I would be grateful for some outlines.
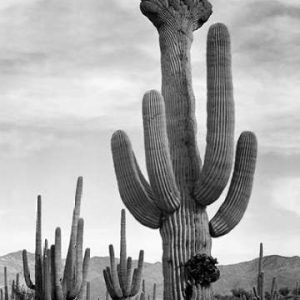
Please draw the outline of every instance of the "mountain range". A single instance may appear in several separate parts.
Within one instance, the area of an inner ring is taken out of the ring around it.
[[[221,277],[213,286],[215,293],[224,295],[231,294],[231,289],[242,288],[250,291],[256,285],[258,264],[258,259],[229,265],[219,265]],[[292,257],[285,257],[277,255],[265,256],[263,262],[263,269],[265,276],[265,286],[267,291],[270,290],[271,283],[273,277],[277,277],[278,287],[288,287],[291,289],[295,287],[298,280],[300,280],[300,257],[296,256]],[[105,294],[106,290],[104,280],[102,274],[102,270],[109,265],[109,257],[92,257],[90,265],[89,280],[91,283],[91,299],[105,299]],[[162,299],[163,284],[162,267],[160,262],[154,263],[150,263],[144,262],[143,276],[146,283],[146,290],[148,294],[152,293],[153,284],[157,283],[157,299]],[[8,276],[10,281],[15,278],[15,273],[20,273],[21,282],[24,283],[22,265],[22,251],[17,251],[0,257],[0,270],[7,266]],[[34,254],[28,253],[28,259],[30,270],[34,271]],[[0,286],[4,285],[4,271],[0,272]],[[134,260],[134,264],[138,263]]]

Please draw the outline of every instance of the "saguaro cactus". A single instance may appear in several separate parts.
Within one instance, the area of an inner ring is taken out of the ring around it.
[[[26,285],[31,289],[35,290],[35,300],[71,300],[73,299],[82,300],[86,298],[86,291],[87,279],[90,256],[90,249],[86,248],[83,259],[83,233],[84,221],[80,217],[80,211],[82,188],[82,177],[79,177],[77,183],[71,233],[69,247],[63,275],[61,271],[61,229],[58,227],[55,232],[55,244],[48,248],[48,242],[46,239],[43,254],[42,253],[41,216],[41,197],[39,196],[37,202],[36,240],[35,261],[35,284],[31,281],[27,255],[27,251],[23,249],[23,268]]]
[[[126,210],[122,209],[121,214],[121,224],[120,251],[120,263],[116,265],[114,250],[113,245],[109,245],[110,262],[110,266],[103,270],[103,273],[107,289],[112,299],[128,299],[132,297],[136,296],[139,291],[142,278],[142,274],[144,255],[144,251],[140,249],[137,268],[133,269],[132,262],[132,258],[130,257],[127,258],[126,249],[126,218],[125,211]]]
[[[209,220],[205,208],[218,199],[227,184],[232,170],[234,151],[234,110],[231,68],[230,38],[226,26],[222,24],[215,24],[210,27],[207,40],[207,127],[206,150],[202,166],[196,140],[195,99],[192,87],[190,49],[193,38],[193,31],[202,26],[210,16],[212,9],[207,0],[142,0],[140,6],[142,13],[148,17],[158,30],[161,54],[162,86],[162,94],[153,90],[146,93],[143,100],[143,116],[146,163],[150,184],[143,176],[138,165],[127,135],[122,131],[114,132],[111,143],[115,170],[121,197],[125,205],[139,222],[148,227],[160,229],[163,245],[164,299],[181,299],[190,297],[186,292],[192,287],[194,299],[209,299],[211,295],[211,285],[202,286],[186,279],[184,266],[193,256],[201,254],[211,256],[211,239],[227,234],[239,223],[246,209],[251,192],[256,159],[257,145],[255,135],[251,132],[243,132],[238,139],[233,173],[228,193],[225,200],[213,218]]]

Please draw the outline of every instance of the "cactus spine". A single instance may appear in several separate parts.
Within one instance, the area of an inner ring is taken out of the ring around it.
[[[207,39],[207,126],[206,151],[202,165],[196,141],[195,99],[192,87],[190,50],[193,38],[193,32],[206,22],[212,11],[210,3],[206,0],[191,1],[187,0],[180,1],[142,0],[140,7],[143,14],[147,16],[158,30],[161,53],[162,87],[162,95],[155,91],[150,91],[145,94],[143,101],[143,117],[145,152],[149,183],[141,172],[127,135],[119,130],[113,134],[111,142],[114,165],[121,198],[134,217],[145,226],[155,229],[160,229],[163,245],[164,300],[189,298],[186,292],[189,284],[185,279],[184,264],[197,254],[211,254],[211,239],[227,234],[239,223],[246,209],[250,197],[255,167],[257,147],[255,135],[251,132],[243,132],[239,137],[236,150],[234,169],[227,197],[213,218],[209,220],[205,208],[218,199],[228,182],[232,168],[234,152],[234,109],[231,70],[230,38],[226,26],[222,24],[215,24],[210,27]],[[193,299],[211,299],[211,286],[192,285]]]
[[[144,254],[143,250],[140,250],[138,261],[138,266],[133,271],[132,262],[132,258],[130,257],[127,258],[126,249],[126,218],[125,211],[123,208],[121,212],[120,251],[120,263],[116,265],[114,250],[113,245],[109,245],[110,262],[110,266],[103,270],[103,273],[108,293],[109,293],[112,299],[128,299],[135,296],[139,291],[142,278],[142,272],[143,266]]]
[[[36,239],[35,262],[35,285],[31,280],[29,268],[28,264],[27,251],[23,249],[23,266],[25,282],[28,287],[35,290],[35,300],[56,300],[73,299],[82,300],[86,298],[86,290],[88,271],[90,256],[90,250],[88,247],[85,251],[84,257],[82,260],[83,250],[83,235],[84,221],[80,217],[80,209],[83,179],[80,176],[77,181],[75,200],[75,204],[73,216],[70,241],[64,271],[64,276],[62,276],[61,267],[61,230],[58,226],[55,231],[55,244],[49,248],[47,239],[45,241],[43,255],[42,252],[42,245],[41,222],[42,218],[41,201],[41,196],[38,196],[37,203]]]

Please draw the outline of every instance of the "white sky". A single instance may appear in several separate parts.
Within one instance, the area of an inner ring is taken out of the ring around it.
[[[37,194],[43,195],[43,234],[51,240],[56,226],[62,226],[65,249],[68,241],[76,178],[80,175],[84,176],[83,215],[85,219],[85,243],[92,248],[92,255],[108,255],[108,243],[118,244],[120,210],[123,206],[118,194],[110,151],[110,137],[114,130],[121,128],[128,131],[141,165],[144,165],[141,118],[141,99],[145,90],[160,89],[159,50],[156,31],[152,25],[139,11],[139,1],[96,0],[2,0],[0,5],[0,217],[1,254],[25,248],[34,251],[35,201]],[[205,26],[195,33],[192,55],[193,61],[193,80],[196,96],[200,148],[204,154],[205,126],[205,37],[210,23],[221,22],[227,24],[231,33],[233,53],[233,64],[236,111],[236,137],[242,130],[253,130],[258,135],[259,155],[253,194],[243,221],[228,236],[213,241],[213,254],[224,264],[250,259],[257,255],[259,242],[264,241],[266,254],[299,255],[300,211],[298,204],[300,192],[300,100],[300,56],[300,5],[298,0],[243,0],[213,0],[214,14]],[[159,233],[145,228],[128,215],[129,254],[136,257],[140,248],[145,249],[147,262],[161,260],[161,244]],[[211,217],[220,204],[220,201],[208,210]]]

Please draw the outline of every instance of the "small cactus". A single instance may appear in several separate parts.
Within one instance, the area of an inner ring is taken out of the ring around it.
[[[125,211],[126,210],[122,209],[121,214],[121,227],[120,250],[120,264],[116,265],[114,250],[113,245],[109,245],[110,262],[110,266],[103,270],[103,273],[107,289],[112,299],[125,299],[136,296],[139,291],[142,278],[142,271],[143,267],[144,253],[142,249],[139,254],[138,265],[133,271],[132,262],[132,258],[130,257],[127,258],[126,249],[126,220]]]

